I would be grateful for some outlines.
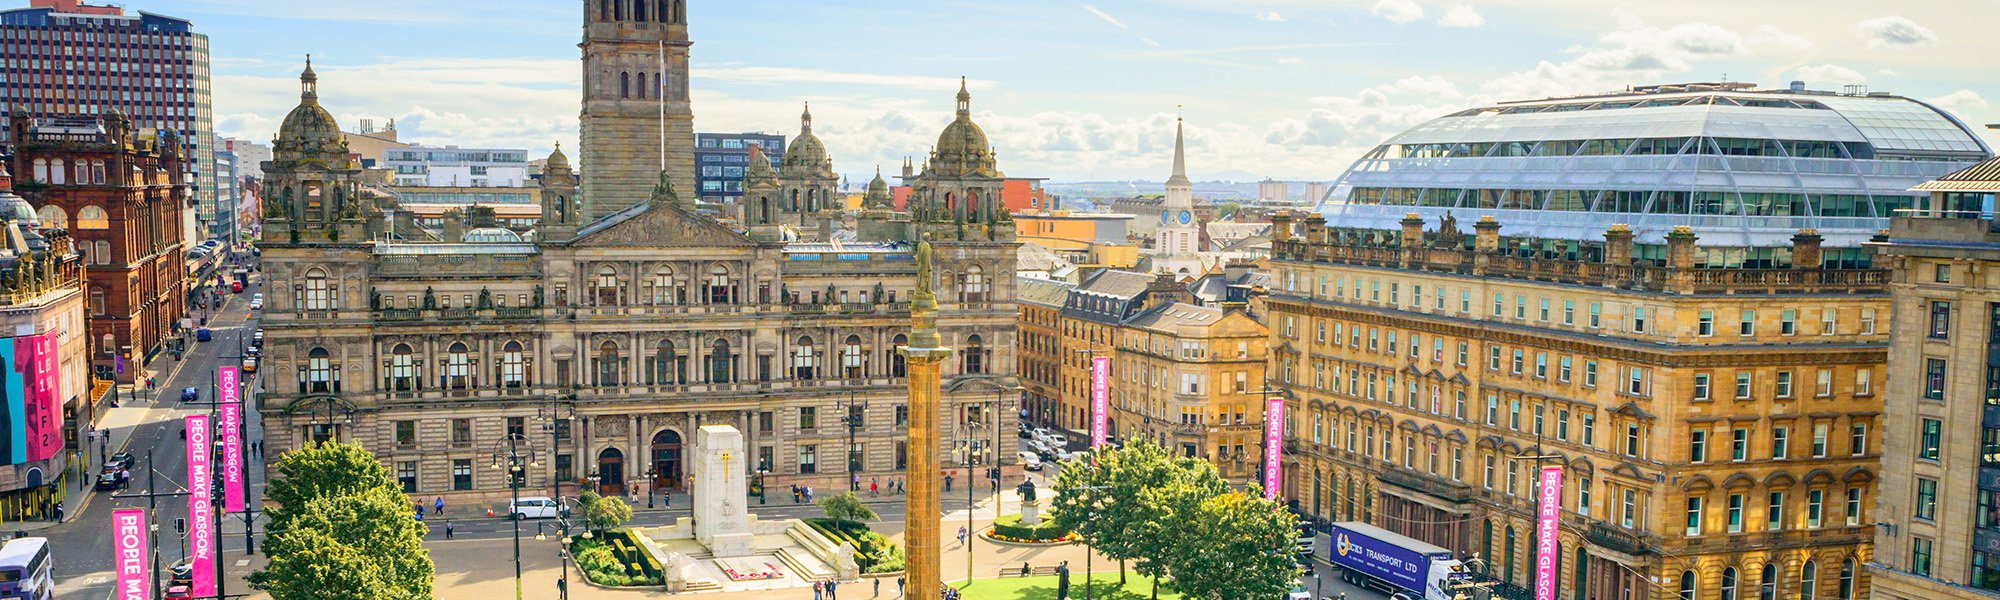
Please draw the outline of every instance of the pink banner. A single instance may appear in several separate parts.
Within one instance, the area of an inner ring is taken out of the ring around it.
[[[0,391],[10,423],[6,423],[12,443],[4,449],[11,464],[51,459],[61,451],[63,442],[62,423],[63,419],[58,362],[58,332],[52,331],[43,334],[15,337],[7,352],[0,352],[0,364],[13,371]]]
[[[1283,396],[1272,395],[1266,398],[1264,453],[1264,495],[1269,500],[1275,500],[1280,492],[1281,473],[1282,429],[1285,407]]]
[[[1093,448],[1103,445],[1108,442],[1108,405],[1110,366],[1111,361],[1109,357],[1098,356],[1092,358],[1091,389],[1091,422],[1090,426],[1091,444]]]
[[[149,600],[150,596],[148,557],[148,532],[146,511],[142,509],[118,509],[113,512],[114,571],[115,577],[114,600]]]
[[[1534,600],[1555,600],[1558,572],[1561,558],[1559,554],[1559,519],[1562,506],[1563,466],[1549,466],[1541,468],[1538,505],[1537,539]]]
[[[188,503],[188,544],[194,596],[214,596],[216,587],[212,492],[213,487],[212,456],[213,441],[209,418],[205,415],[185,416],[186,452],[189,494]]]
[[[242,407],[239,401],[239,366],[223,366],[217,372],[219,412],[221,423],[222,452],[221,475],[223,480],[224,502],[224,511],[228,513],[240,513],[245,511],[245,494],[242,446]]]

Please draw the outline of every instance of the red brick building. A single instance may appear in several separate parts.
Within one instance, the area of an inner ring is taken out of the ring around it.
[[[190,190],[184,182],[182,146],[175,132],[134,128],[126,117],[115,111],[101,117],[75,116],[13,121],[12,139],[17,141],[10,161],[17,191],[36,207],[44,227],[67,229],[86,265],[86,309],[90,322],[90,361],[102,370],[111,370],[124,357],[123,381],[129,381],[175,331],[185,311],[185,267],[182,211],[188,208]]]

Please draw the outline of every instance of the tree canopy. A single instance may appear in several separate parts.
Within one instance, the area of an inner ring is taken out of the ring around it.
[[[407,499],[374,456],[357,446],[336,443],[316,445],[285,453],[277,466],[279,475],[269,486],[269,497],[278,503],[268,510],[266,549],[268,564],[248,577],[251,585],[279,600],[415,599],[432,597],[434,567],[422,542],[426,527],[414,519]]]
[[[834,520],[863,523],[877,519],[879,515],[863,503],[851,490],[838,495],[828,496],[819,500],[819,504],[826,517]]]

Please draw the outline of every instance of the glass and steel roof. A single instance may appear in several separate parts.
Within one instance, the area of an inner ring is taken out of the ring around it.
[[[1681,91],[1684,87],[1588,97],[1502,103],[1468,109],[1434,119],[1388,139],[1345,172],[1320,207],[1334,226],[1393,230],[1406,212],[1434,219],[1450,211],[1463,220],[1493,214],[1509,235],[1597,241],[1615,223],[1631,225],[1641,243],[1661,243],[1674,225],[1694,226],[1703,246],[1765,247],[1786,245],[1799,228],[1819,228],[1830,246],[1856,246],[1885,226],[1892,210],[1910,205],[1916,195],[1909,188],[1991,156],[1991,152],[1971,129],[1948,113],[1917,100],[1880,94],[1851,96],[1801,91],[1751,91],[1733,83],[1730,88]]]

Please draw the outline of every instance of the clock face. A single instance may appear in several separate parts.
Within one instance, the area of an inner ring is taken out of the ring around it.
[[[1191,223],[1192,214],[1188,211],[1184,210],[1179,213],[1178,218],[1181,224],[1185,225]]]

